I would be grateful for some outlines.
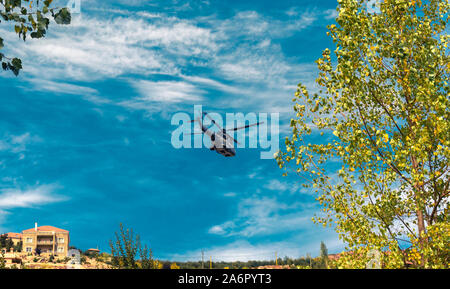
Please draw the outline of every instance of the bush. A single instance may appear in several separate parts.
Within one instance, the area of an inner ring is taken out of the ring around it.
[[[120,226],[120,232],[115,232],[115,240],[110,240],[110,246],[112,253],[112,265],[117,268],[122,269],[153,269],[157,268],[156,264],[153,258],[151,249],[146,245],[142,246],[139,235],[135,236],[132,229],[126,229],[126,231],[121,223]]]

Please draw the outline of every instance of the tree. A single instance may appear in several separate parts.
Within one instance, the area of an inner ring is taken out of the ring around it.
[[[140,260],[141,265],[140,268],[143,269],[158,269],[157,264],[153,259],[153,257],[151,249],[146,245],[142,246],[139,240],[139,244]]]
[[[14,251],[17,252],[22,252],[23,242],[24,241],[20,241],[15,245],[14,246]]]
[[[3,250],[0,250],[0,269],[5,269],[6,267],[6,259],[5,261]]]
[[[6,244],[8,237],[7,239],[7,234],[1,234],[0,237],[0,249],[3,248],[7,247],[6,246]]]
[[[328,269],[328,250],[324,242],[322,241],[321,240],[320,249],[320,255],[322,264],[322,268]]]
[[[5,247],[8,253],[11,249],[12,248],[14,248],[14,243],[11,238],[7,238],[6,242],[6,246]]]
[[[70,24],[71,20],[71,15],[67,8],[49,8],[53,0],[35,1],[35,8],[33,8],[33,1],[27,0],[0,0],[0,22],[11,22],[14,26],[14,30],[23,41],[25,42],[28,34],[31,38],[41,38],[45,37],[50,22],[49,15],[50,14],[57,24]],[[9,58],[0,52],[0,60],[3,70],[10,70],[17,76],[22,68],[22,61],[18,58]],[[4,46],[4,39],[0,37],[0,51]],[[40,2],[42,5],[39,7]]]
[[[335,224],[336,231],[352,253],[353,259],[340,258],[341,266],[364,268],[369,260],[371,250],[390,251],[382,256],[382,264],[388,268],[404,267],[408,260],[420,267],[444,268],[449,264],[450,226],[448,220],[450,145],[449,76],[450,64],[448,52],[448,23],[449,2],[440,0],[416,1],[385,0],[380,3],[379,12],[369,13],[364,1],[350,0],[338,0],[337,25],[329,25],[329,34],[337,46],[333,56],[328,48],[317,62],[320,72],[316,81],[322,90],[310,95],[306,87],[300,83],[294,99],[296,118],[291,121],[293,136],[286,139],[286,151],[277,154],[278,165],[287,173],[292,170],[304,180],[304,187],[312,187],[318,195],[317,199],[323,207],[323,213],[316,215],[314,221],[325,226]],[[308,143],[309,139],[320,134],[329,138],[325,143]],[[411,254],[405,255],[402,244],[409,246]],[[336,171],[331,169],[338,164]]]
[[[110,246],[112,254],[112,265],[120,269],[152,269],[156,268],[156,264],[152,256],[152,252],[147,245],[142,246],[139,235],[135,236],[132,229],[126,229],[126,231],[121,223],[120,226],[120,231],[115,233],[115,241],[110,240]],[[137,259],[139,255],[140,259]]]

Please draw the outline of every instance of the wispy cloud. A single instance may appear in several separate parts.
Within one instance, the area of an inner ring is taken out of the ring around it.
[[[131,73],[146,75],[153,73],[173,74],[177,72],[176,63],[184,57],[205,54],[214,49],[215,43],[209,29],[201,28],[187,20],[167,17],[158,19],[156,23],[142,17],[116,17],[112,19],[103,18],[93,18],[84,13],[82,18],[75,16],[71,25],[62,27],[54,26],[45,41],[31,39],[24,43],[17,40],[12,32],[5,30],[0,30],[8,39],[8,43],[17,43],[13,46],[6,46],[12,54],[21,56],[24,60],[24,65],[33,76],[41,76],[39,67],[48,66],[45,76],[54,79],[68,78],[86,81],[91,81]]]
[[[50,203],[59,202],[67,199],[64,197],[53,193],[59,187],[56,185],[40,185],[35,187],[24,189],[15,188],[11,189],[4,189],[0,191],[0,210],[4,210],[18,208],[28,208],[40,205],[44,205]]]
[[[48,204],[60,202],[68,200],[67,196],[57,194],[56,191],[61,188],[59,185],[53,184],[47,184],[43,185],[37,185],[24,188],[17,187],[11,188],[0,189],[0,233],[5,229],[2,226],[6,221],[12,210],[19,208],[37,208]]]
[[[311,238],[313,236],[299,236],[285,241],[260,243],[253,243],[247,240],[241,240],[235,241],[226,245],[218,246],[213,246],[207,249],[189,251],[182,254],[175,254],[170,256],[170,260],[185,261],[196,261],[200,260],[203,252],[205,256],[211,257],[214,262],[219,261],[233,262],[234,261],[265,260],[274,260],[276,255],[280,258],[287,256],[293,258],[305,257],[309,254],[314,257],[319,255],[320,243],[320,238],[324,239],[330,253],[334,253],[341,252],[343,248],[342,242],[336,236],[332,236],[325,234],[320,234],[319,239]],[[307,241],[302,239],[308,237]]]
[[[288,189],[288,185],[285,183],[283,183],[277,179],[273,179],[267,184],[265,186],[267,189],[275,191],[284,191]]]
[[[143,101],[168,102],[195,101],[199,101],[203,98],[201,96],[204,92],[193,85],[185,82],[165,81],[154,82],[141,80],[134,83],[134,86],[139,92],[143,97],[139,99]]]
[[[298,180],[296,181],[281,181],[277,179],[273,179],[263,186],[267,189],[281,193],[287,192],[291,194],[295,194],[312,195],[314,194],[314,190],[302,187],[300,182]]]
[[[325,19],[333,19],[337,17],[338,15],[338,13],[336,9],[328,9],[324,11]]]
[[[285,233],[291,231],[312,226],[311,219],[315,210],[313,210],[306,205],[298,203],[288,204],[281,202],[274,198],[266,198],[268,197],[258,198],[254,197],[241,200],[238,206],[238,210],[235,218],[222,224],[213,226],[209,229],[209,233],[226,236],[241,236],[248,237],[269,235],[281,232]]]
[[[255,104],[264,109],[284,111],[281,103],[288,102],[293,92],[292,85],[298,81],[299,73],[310,76],[314,67],[301,64],[286,58],[277,39],[285,38],[312,25],[321,16],[317,12],[303,11],[281,20],[262,15],[254,11],[237,12],[232,18],[221,19],[215,16],[185,19],[163,13],[153,13],[147,12],[129,13],[125,10],[117,10],[114,18],[97,16],[96,19],[86,12],[80,17],[75,14],[72,25],[61,27],[53,25],[45,40],[29,39],[26,44],[19,41],[12,31],[0,30],[7,40],[5,49],[8,54],[20,56],[23,60],[25,69],[22,74],[33,84],[28,89],[84,95],[88,99],[98,103],[97,91],[91,87],[91,83],[99,80],[119,77],[139,90],[140,96],[130,95],[128,101],[119,103],[131,108],[153,107],[152,101],[178,103],[185,100],[198,101],[203,90],[218,90],[229,94],[225,97],[215,100],[215,105],[223,107],[245,107]],[[163,75],[172,77],[171,81],[157,81],[152,78]],[[192,74],[193,69],[203,68],[206,74]],[[46,67],[46,73],[42,75],[42,67]],[[169,89],[165,96],[160,92]],[[156,91],[151,95],[149,89]]]
[[[25,90],[33,90],[40,91],[53,92],[67,94],[79,95],[90,96],[98,94],[97,90],[89,87],[73,84],[54,81],[49,80],[45,80],[31,79],[30,82],[32,85],[32,87],[24,87]]]
[[[9,153],[18,154],[22,154],[27,150],[27,146],[34,143],[43,141],[41,139],[41,138],[35,135],[31,135],[30,132],[28,132],[18,135],[16,135],[6,134],[0,142],[0,152],[5,151]]]

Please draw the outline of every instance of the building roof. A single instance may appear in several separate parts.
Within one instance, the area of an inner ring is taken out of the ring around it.
[[[20,239],[22,238],[22,234],[20,233],[16,233],[8,232],[10,233],[6,233],[7,238],[15,238]]]
[[[262,266],[258,266],[257,269],[290,269],[290,266],[288,265],[266,265]]]
[[[52,231],[57,232],[69,233],[69,231],[55,227],[51,226],[39,226],[41,227],[37,227],[37,231],[41,231],[50,232]],[[24,230],[23,233],[30,233],[35,231],[35,228],[31,228],[31,229]]]
[[[338,253],[336,254],[329,254],[328,257],[330,260],[338,260],[341,256],[342,255]]]

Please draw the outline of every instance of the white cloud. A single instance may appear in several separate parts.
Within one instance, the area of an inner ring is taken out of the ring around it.
[[[0,151],[7,151],[14,154],[19,154],[19,155],[26,151],[28,145],[34,143],[39,142],[42,140],[37,136],[32,135],[28,132],[27,132],[20,135],[12,135],[8,134],[4,136],[2,140],[0,140]]]
[[[170,102],[195,101],[199,101],[203,98],[201,96],[204,92],[193,85],[185,82],[167,81],[161,81],[157,82],[141,80],[133,83],[134,87],[139,91],[142,96],[141,100],[144,101],[166,102]]]
[[[234,192],[227,192],[229,193],[225,193],[224,196],[227,197],[234,197],[238,195]]]
[[[267,189],[275,191],[284,191],[288,189],[288,187],[286,183],[283,183],[276,179],[274,179],[264,186],[267,188]]]
[[[69,198],[55,193],[61,187],[55,184],[48,184],[44,185],[38,185],[25,188],[24,189],[19,187],[0,189],[0,233],[6,229],[1,226],[5,223],[6,219],[12,213],[9,211],[19,208],[34,208],[53,203],[65,201]],[[1,180],[6,181],[6,178]]]
[[[336,235],[328,232],[313,235],[300,235],[285,241],[258,243],[252,243],[247,240],[238,240],[222,246],[216,246],[206,249],[189,251],[182,254],[174,254],[169,257],[170,260],[181,261],[196,261],[201,260],[202,250],[205,256],[211,256],[213,262],[224,261],[229,262],[238,261],[261,260],[275,260],[275,253],[280,258],[287,256],[293,258],[305,257],[308,253],[314,257],[320,255],[320,240],[324,241],[330,254],[333,253],[342,252],[343,248],[342,242],[338,239]]]
[[[270,235],[283,232],[284,233],[299,230],[306,227],[310,227],[312,224],[311,218],[315,211],[307,205],[298,203],[290,204],[281,203],[274,198],[265,198],[251,198],[240,200],[236,216],[237,217],[222,224],[211,227],[208,232],[212,234],[227,236],[240,236],[249,237]]]
[[[321,14],[298,9],[289,17],[280,20],[251,11],[239,12],[229,19],[220,19],[214,16],[185,19],[163,13],[155,14],[143,11],[137,13],[125,10],[109,11],[102,5],[90,10],[97,11],[95,19],[90,12],[74,16],[72,25],[66,26],[51,25],[46,39],[30,39],[25,43],[20,42],[13,32],[0,29],[0,34],[5,35],[7,54],[16,55],[22,58],[24,67],[22,78],[31,82],[29,89],[82,95],[88,100],[98,104],[111,103],[134,109],[144,109],[150,111],[161,111],[161,106],[151,102],[164,102],[171,105],[202,100],[203,93],[212,89],[226,93],[219,98],[215,98],[212,105],[227,108],[241,108],[250,107],[254,110],[273,112],[291,112],[290,99],[296,89],[292,87],[301,79],[310,81],[316,66],[298,63],[293,59],[286,58],[277,39],[285,38],[312,25]],[[90,83],[107,78],[113,78],[130,83],[136,88],[140,95],[131,95],[117,103],[106,96],[99,97],[97,92]],[[152,75],[169,76],[171,80],[162,82],[146,80]],[[191,71],[196,67],[203,67],[206,73],[193,75]],[[88,84],[73,83],[79,80]]]
[[[236,37],[243,37],[249,40],[254,40],[258,37],[284,38],[310,26],[317,20],[317,14],[312,12],[304,11],[289,15],[290,17],[281,20],[262,15],[254,11],[240,11],[233,17],[229,19],[216,21],[217,25],[218,33],[221,37],[226,39],[231,36]]]
[[[338,13],[336,9],[327,9],[329,10],[325,10],[323,14],[325,15],[325,19],[335,19],[338,15]]]
[[[17,145],[25,145],[28,141],[30,137],[30,133],[26,133],[21,135],[15,136],[11,136],[11,144]]]
[[[223,226],[214,226],[210,228],[208,232],[211,234],[221,235],[226,233],[224,229],[223,230]]]
[[[53,22],[46,39],[28,39],[26,43],[20,42],[11,30],[0,29],[1,35],[5,35],[7,54],[18,55],[23,59],[24,71],[40,78],[58,79],[65,78],[87,81],[93,81],[103,78],[109,78],[130,73],[145,75],[153,73],[176,74],[178,63],[184,56],[190,56],[208,54],[215,49],[214,37],[209,29],[199,27],[189,21],[171,17],[160,18],[150,21],[147,14],[136,14],[132,17],[124,17],[118,16],[112,19],[90,17],[86,12],[81,15],[74,15],[72,25],[60,27]],[[45,74],[42,74],[42,67],[46,67]]]
[[[10,189],[2,189],[0,196],[0,210],[19,208],[28,208],[40,205],[57,202],[65,200],[65,197],[60,196],[53,193],[58,187],[55,185],[41,185],[33,188],[29,188],[24,190],[18,188]]]
[[[206,256],[211,256],[214,262],[221,261],[226,261],[231,262],[235,261],[262,260],[271,260],[275,259],[275,252],[283,247],[283,251],[292,256],[297,256],[299,252],[298,249],[286,248],[286,244],[276,243],[261,245],[253,245],[247,241],[243,240],[241,240],[222,246],[217,246],[210,248],[205,252]],[[184,254],[177,254],[170,257],[171,260],[188,261],[196,261],[200,260],[202,255],[200,250],[195,250],[193,251],[189,251]]]
[[[190,76],[182,75],[184,76],[180,76],[185,80],[195,84],[210,88],[213,88],[221,91],[230,93],[235,94],[242,94],[243,90],[238,87],[230,85],[227,85],[220,82],[212,79],[195,76]]]
[[[291,194],[313,195],[315,194],[314,190],[307,188],[302,187],[299,181],[296,181],[292,182],[286,181],[282,182],[277,179],[273,179],[268,182],[268,183],[263,186],[271,191],[275,191],[281,194],[282,193],[287,192]]]
[[[43,80],[33,79],[29,81],[34,86],[32,88],[28,87],[24,87],[24,89],[29,90],[34,89],[32,90],[47,91],[56,92],[68,94],[82,95],[89,96],[97,94],[98,92],[97,90],[92,88],[83,86],[66,83],[59,82],[48,80]]]

